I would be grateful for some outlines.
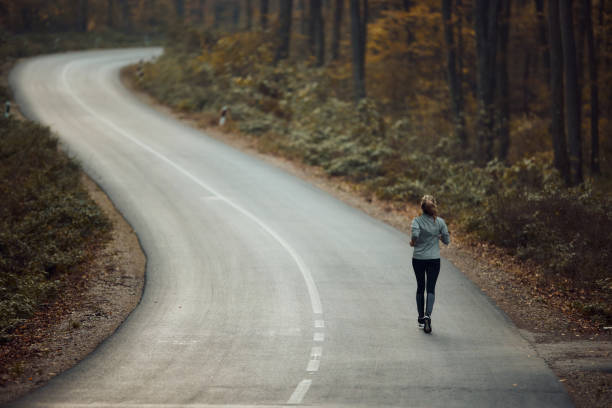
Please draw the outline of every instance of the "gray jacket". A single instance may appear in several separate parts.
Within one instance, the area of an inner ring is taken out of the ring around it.
[[[415,218],[412,222],[412,228],[411,236],[415,243],[414,248],[413,258],[422,260],[431,259],[440,259],[439,240],[441,239],[444,244],[448,245],[450,242],[450,237],[446,223],[442,218],[436,217],[435,222],[433,217],[425,214]]]

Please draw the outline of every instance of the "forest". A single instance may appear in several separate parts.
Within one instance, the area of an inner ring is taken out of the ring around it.
[[[361,193],[398,206],[416,202],[423,194],[434,193],[452,227],[500,247],[513,255],[540,268],[533,285],[560,285],[569,291],[580,288],[592,291],[595,297],[573,303],[576,311],[589,315],[601,325],[612,323],[612,278],[608,272],[612,257],[612,125],[610,121],[612,37],[611,4],[601,0],[75,0],[0,0],[0,56],[23,56],[39,52],[33,36],[43,36],[48,52],[58,48],[59,39],[81,36],[97,46],[108,37],[130,39],[135,44],[149,44],[150,39],[163,39],[165,54],[156,61],[145,64],[139,86],[175,110],[197,115],[205,123],[215,123],[222,106],[230,111],[227,129],[255,139],[259,149],[322,168],[327,174],[355,184]]]

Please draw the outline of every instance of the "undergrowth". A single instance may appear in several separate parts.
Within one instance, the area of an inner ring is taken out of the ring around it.
[[[0,340],[8,340],[16,328],[26,319],[32,316],[40,305],[58,295],[71,276],[84,268],[96,249],[110,237],[110,223],[97,205],[91,200],[81,184],[79,166],[58,149],[58,142],[46,128],[25,120],[7,119],[2,115],[0,124]],[[151,36],[139,34],[128,35],[110,30],[84,33],[41,33],[13,34],[0,29],[0,59],[3,71],[7,71],[17,58],[49,53],[86,49],[150,45],[160,44],[159,34]],[[0,85],[0,101],[11,99],[10,90]]]
[[[186,112],[218,112],[223,105],[230,108],[230,120],[227,126],[258,137],[266,150],[321,167],[331,176],[337,176],[365,185],[366,191],[383,199],[399,203],[416,202],[423,194],[432,193],[439,199],[443,215],[454,226],[503,248],[519,258],[534,261],[547,279],[569,279],[575,287],[591,289],[603,295],[603,308],[576,307],[601,322],[612,323],[610,265],[612,261],[612,199],[607,188],[588,182],[576,188],[566,188],[552,166],[550,154],[538,154],[521,159],[510,165],[494,161],[483,167],[465,160],[465,153],[450,135],[450,126],[442,124],[424,126],[419,114],[388,115],[383,104],[373,99],[362,100],[357,106],[342,96],[347,76],[338,75],[338,67],[316,68],[303,61],[283,62],[276,66],[272,65],[271,39],[261,33],[240,33],[218,38],[207,32],[186,31],[189,41],[172,41],[183,45],[179,48],[171,47],[155,62],[146,64],[140,86],[163,103]]]
[[[0,338],[6,339],[19,324],[34,313],[38,305],[53,296],[61,286],[61,280],[86,262],[91,249],[107,239],[110,228],[109,222],[81,185],[79,166],[58,150],[58,141],[51,135],[49,130],[32,122],[2,118],[0,120],[0,211]]]

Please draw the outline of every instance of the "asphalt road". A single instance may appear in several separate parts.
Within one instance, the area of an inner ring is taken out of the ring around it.
[[[119,330],[84,361],[17,403],[17,407],[181,407],[286,405],[396,407],[572,407],[562,385],[508,319],[452,265],[442,260],[431,336],[416,328],[415,285],[408,237],[277,168],[237,151],[140,103],[122,87],[118,78],[119,67],[160,53],[160,49],[133,49],[52,55],[28,60],[15,69],[10,77],[20,105],[27,115],[49,125],[110,197],[138,233],[148,260],[144,295],[140,304]]]

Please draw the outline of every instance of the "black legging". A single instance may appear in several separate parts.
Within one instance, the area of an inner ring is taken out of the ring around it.
[[[421,260],[412,258],[412,262],[417,282],[417,290],[416,295],[417,307],[419,318],[423,318],[425,314],[431,316],[435,299],[435,287],[440,269],[440,259]],[[427,308],[425,312],[424,292],[426,287],[427,291]]]

